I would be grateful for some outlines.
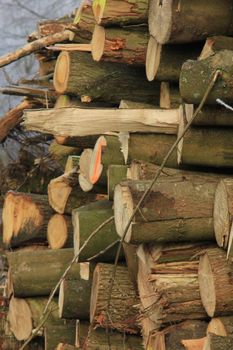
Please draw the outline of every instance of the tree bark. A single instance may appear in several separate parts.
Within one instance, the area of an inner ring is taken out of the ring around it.
[[[114,193],[114,189],[116,185],[127,178],[127,166],[125,165],[110,165],[108,166],[107,175],[107,182],[108,194],[108,198],[109,200],[113,200]]]
[[[233,292],[232,263],[226,260],[226,253],[222,249],[216,248],[207,249],[206,253],[200,258],[199,275],[199,281],[201,297],[203,305],[207,313],[211,317],[222,315],[228,315],[232,312],[233,308],[233,304],[231,296]]]
[[[148,43],[146,61],[146,73],[148,81],[153,81],[154,79],[162,81],[172,81],[177,82],[179,81],[181,68],[183,63],[189,59],[197,59],[200,52],[200,45],[189,44],[183,45],[163,45],[159,43],[151,36]]]
[[[47,238],[49,245],[50,248],[53,249],[69,248],[73,248],[73,228],[71,218],[72,217],[68,215],[54,214],[50,219],[48,223],[47,232]]]
[[[47,243],[46,234],[47,224],[53,212],[49,205],[47,196],[43,195],[31,194],[9,191],[5,197],[2,216],[3,218],[3,242],[8,246],[14,247],[22,245],[40,242]]]
[[[136,65],[144,65],[146,61],[146,53],[149,36],[146,27],[145,30],[137,31],[130,29],[130,30],[119,28],[121,29],[113,28],[106,28],[96,25],[93,33],[92,42],[92,56],[95,61],[104,61],[129,64]]]
[[[93,61],[91,57],[88,53],[74,52],[62,52],[58,58],[54,74],[54,87],[58,93],[85,96],[89,96],[91,100],[118,102],[123,98],[137,101],[150,102],[156,104],[158,95],[158,83],[154,82],[150,84],[146,79],[142,68],[107,62],[98,63]],[[99,84],[101,84],[101,89],[97,89]]]
[[[62,249],[60,250],[46,250],[30,252],[25,253],[24,251],[20,251],[7,254],[11,277],[13,285],[14,297],[20,297],[43,296],[49,295],[52,289],[58,281],[65,270],[73,258],[74,254],[73,249]],[[69,274],[69,276],[75,275],[78,268],[77,264],[74,264]]]
[[[209,334],[208,333],[206,342],[203,349],[204,350],[227,350],[233,348],[233,338],[231,337],[226,337],[218,336],[213,334]]]
[[[186,103],[199,104],[203,97],[211,81],[216,70],[220,70],[220,74],[205,102],[208,104],[216,104],[216,99],[223,99],[227,103],[232,103],[233,99],[233,95],[231,87],[232,83],[233,66],[232,62],[233,58],[233,52],[229,50],[221,50],[214,55],[207,58],[207,59],[196,61],[189,60],[184,63],[181,70],[180,79],[180,92],[181,96]]]
[[[80,248],[93,232],[102,224],[113,216],[112,202],[104,201],[98,201],[98,202],[87,205],[77,209],[73,210],[72,214],[72,218],[74,230],[74,249],[76,255],[78,253]],[[107,224],[103,227],[100,230],[91,240],[87,246],[80,252],[79,261],[86,261],[90,258],[96,256],[95,260],[105,262],[103,261],[110,262],[114,261],[115,255],[118,248],[118,244],[113,244],[118,241],[118,237],[115,229],[114,220],[113,220]],[[114,245],[105,252],[105,249],[112,244]],[[123,251],[120,257],[123,258]]]
[[[233,50],[233,40],[231,37],[223,36],[213,36],[208,38],[207,38],[204,46],[198,59],[200,60],[205,59],[213,55],[219,51],[224,50]]]
[[[233,168],[233,154],[232,156],[233,140],[232,136],[233,134],[233,130],[229,128],[206,128],[196,127],[188,130],[183,139],[182,149],[178,153],[178,160],[180,164],[189,166],[211,167],[216,168]]]
[[[54,350],[60,342],[75,344],[75,332],[76,328],[75,327],[75,323],[72,324],[55,325],[49,326],[45,326],[44,330],[45,346],[45,350]]]
[[[82,279],[67,279],[63,280],[60,286],[59,293],[59,315],[61,318],[70,319],[88,320],[90,313],[90,300],[91,294],[92,276],[89,278],[91,279],[86,281]]]
[[[220,181],[216,189],[214,205],[214,225],[215,237],[218,245],[226,249],[228,245],[230,234],[232,228],[233,210],[232,202],[233,196],[233,183],[230,178],[228,179],[224,179]]]
[[[180,113],[180,109],[160,110],[162,109],[106,109],[90,109],[68,108],[52,109],[30,110],[24,112],[24,125],[27,130],[32,130],[50,134],[56,133],[57,136],[67,136],[72,137],[92,135],[98,135],[111,132],[124,132],[159,133],[163,138],[163,134],[177,134]],[[56,154],[61,149],[66,149],[65,146],[57,145]],[[76,154],[80,154],[80,148],[71,148]],[[151,137],[157,137],[152,134]],[[139,137],[140,135],[135,135]]]
[[[232,111],[229,110],[224,107],[220,106],[205,106],[198,114],[196,118],[193,120],[192,125],[201,126],[223,127],[233,127]],[[193,105],[189,105],[188,109],[186,106],[185,117],[188,123],[191,119],[194,113],[194,107]]]
[[[143,350],[142,341],[141,337],[132,335],[123,335],[120,333],[111,331],[107,335],[105,330],[98,328],[96,329],[90,328],[90,330],[87,337],[86,344],[86,349],[91,350],[108,350],[109,348],[109,344],[111,344],[111,348],[115,350],[122,350],[123,348],[126,350]]]
[[[74,28],[76,29],[73,35],[70,35],[70,40],[72,41],[75,36],[75,33],[78,33],[76,34],[80,41],[85,42],[90,42],[94,28],[95,24],[95,20],[92,8],[92,2],[88,0],[83,0],[80,5],[76,14],[73,24]]]
[[[5,114],[5,115],[0,121],[0,142],[3,142],[8,135],[11,130],[15,128],[15,126],[19,124],[21,122],[24,110],[27,109],[32,109],[34,105],[34,103],[33,102],[26,99],[21,102],[15,107]]]
[[[209,323],[207,330],[207,334],[211,333],[214,334],[221,336],[233,336],[233,328],[232,324],[233,318],[232,316],[226,316],[224,317],[212,318],[210,322]]]
[[[213,229],[213,215],[214,197],[216,186],[216,182],[211,183],[207,180],[198,182],[188,181],[173,181],[172,179],[165,182],[157,182],[152,188],[150,193],[135,215],[124,241],[134,243],[147,242],[152,240],[162,242],[181,240],[208,240],[214,238]],[[125,228],[139,200],[144,192],[150,185],[150,181],[128,181],[116,186],[114,196],[114,211],[116,230],[119,236],[122,237]]]
[[[109,292],[114,270],[114,265],[102,264],[98,264],[94,271],[91,296],[90,319],[92,324],[101,326],[99,327],[116,329],[122,332],[131,333],[137,333],[139,329],[138,327],[137,320],[139,315],[137,310],[135,307],[139,301],[129,277],[127,268],[123,266],[117,266],[112,290],[109,309],[108,309]]]
[[[216,0],[211,3],[211,9],[210,9],[208,0],[202,1],[197,1],[191,4],[189,0],[182,1],[182,4],[178,4],[174,1],[166,2],[162,3],[158,0],[153,0],[150,2],[149,15],[149,24],[150,34],[156,38],[156,40],[162,44],[169,43],[188,43],[202,40],[209,36],[226,34],[230,36],[233,32],[233,20],[231,4],[232,6],[231,0],[224,0],[221,4]]]
[[[120,0],[122,1],[116,0],[105,1],[97,0],[93,0],[93,11],[97,24],[100,24],[106,26],[118,25],[122,26],[132,24],[138,24],[147,23],[148,13],[148,0],[142,0],[138,1],[134,0]]]
[[[8,54],[1,57],[0,58],[0,68],[1,68],[19,59],[48,46],[57,43],[65,41],[69,39],[69,34],[67,31],[63,31],[65,32],[57,33],[44,37],[27,44],[14,52]]]

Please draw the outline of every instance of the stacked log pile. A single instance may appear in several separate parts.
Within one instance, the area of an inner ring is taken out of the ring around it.
[[[227,103],[232,103],[233,41],[233,8],[230,0],[197,2],[186,0],[182,2],[153,0],[105,0],[84,0],[77,11],[75,17],[41,22],[24,48],[0,59],[0,67],[34,51],[40,65],[37,91],[32,89],[33,81],[27,81],[28,87],[20,90],[10,87],[5,92],[25,95],[28,99],[5,117],[5,134],[23,119],[23,125],[26,130],[48,134],[51,139],[49,153],[60,166],[61,173],[47,176],[47,191],[13,191],[10,187],[4,198],[2,214],[2,242],[9,266],[4,287],[4,324],[0,332],[5,334],[2,349],[91,350],[103,349],[152,350],[224,350],[233,348],[233,230],[232,226],[233,210],[233,148],[232,109],[226,109]],[[200,103],[202,108],[197,115],[195,111]],[[169,151],[171,155],[163,165]]]

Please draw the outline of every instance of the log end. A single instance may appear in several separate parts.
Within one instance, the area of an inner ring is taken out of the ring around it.
[[[81,187],[82,191],[87,192],[91,191],[93,187],[93,184],[90,183],[88,179],[86,179],[86,178],[82,173],[80,174],[79,175],[79,181],[80,189]]]
[[[163,0],[165,1],[157,0],[152,0],[151,2],[150,0],[149,15],[148,21],[149,23],[149,30],[151,35],[156,39],[158,43],[163,44],[169,42],[170,37],[171,33],[172,23],[172,6],[173,1],[171,0]]]
[[[107,145],[107,141],[105,137],[104,136],[100,136],[97,141],[94,148],[92,155],[90,164],[90,168],[89,175],[90,183],[95,184],[99,179],[101,175],[103,170],[102,159],[102,154],[103,150]]]
[[[57,59],[54,74],[53,80],[54,84],[54,87],[57,92],[62,94],[63,92],[64,94],[67,89],[68,84],[70,69],[70,59],[69,52],[65,51],[64,51],[59,54],[59,55]]]
[[[225,188],[224,180],[221,180],[216,189],[214,203],[214,226],[215,236],[217,243],[219,247],[227,248],[228,240],[229,240],[230,228],[230,221],[228,204],[226,186]]]
[[[66,220],[64,216],[60,214],[54,214],[49,221],[47,231],[47,238],[51,249],[60,249],[64,247],[66,242],[68,238],[68,231],[67,224]]]
[[[11,330],[18,341],[27,340],[31,334],[32,330],[32,317],[30,308],[26,300],[13,297],[12,297],[10,301],[9,307],[8,318],[10,325]]]
[[[57,213],[62,214],[64,213],[67,201],[72,190],[72,187],[71,187],[63,181],[61,180],[60,182],[59,178],[54,178],[56,179],[51,180],[48,186],[48,197],[50,206],[54,209]]]
[[[159,68],[161,55],[162,47],[162,45],[157,42],[151,35],[150,37],[147,48],[146,61],[146,74],[148,81],[152,81],[155,79]]]
[[[64,317],[63,316],[63,312],[64,300],[64,295],[65,281],[63,280],[60,285],[59,289],[58,306],[58,313],[60,318]]]
[[[211,267],[210,260],[209,262],[208,254],[204,254],[204,255],[200,257],[200,261],[199,266],[198,275],[200,290],[200,292],[202,303],[207,313],[210,317],[213,317],[215,313],[216,303],[216,299],[215,286],[214,279]]]
[[[115,188],[114,193],[114,213],[116,230],[119,236],[122,238],[126,227],[133,212],[133,203],[131,194],[129,189],[128,186],[121,185],[117,185]],[[131,239],[131,224],[124,239],[125,243],[129,243]]]
[[[100,25],[95,25],[91,43],[92,51],[92,57],[94,61],[100,61],[102,57],[104,52],[105,40],[105,31],[104,27],[98,26]]]
[[[210,333],[215,334],[221,336],[226,336],[228,335],[226,331],[225,327],[221,319],[222,318],[212,318],[208,325],[207,330],[207,334]]]
[[[101,24],[102,19],[103,17],[104,11],[106,4],[106,0],[94,0],[93,3],[92,7],[94,16],[95,19],[97,24]]]

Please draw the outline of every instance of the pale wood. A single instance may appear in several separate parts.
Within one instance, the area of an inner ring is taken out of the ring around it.
[[[71,217],[67,215],[55,214],[50,218],[50,219],[48,223],[47,230],[47,238],[49,245],[50,249],[72,248],[73,246],[73,228],[71,220]]]
[[[152,110],[145,109],[141,110],[135,109],[92,109],[66,108],[57,110],[53,109],[31,110],[24,112],[24,120],[23,125],[28,130],[39,131],[45,133],[54,133],[63,136],[76,136],[97,135],[112,131],[127,132],[140,132],[176,134],[179,121],[179,109],[165,110],[154,109]]]
[[[232,50],[233,48],[233,41],[232,37],[222,36],[213,36],[206,39],[205,44],[202,50],[198,59],[200,60],[205,59],[209,57],[217,52],[221,50],[227,49]]]
[[[232,316],[224,316],[226,317],[222,317],[212,318],[208,325],[207,330],[207,334],[210,333],[211,333],[222,336],[232,336],[233,334],[233,328],[232,323],[233,319]]]
[[[179,91],[179,87],[175,84],[173,84],[169,82],[161,82],[160,89],[160,108],[170,109],[171,108],[177,108],[182,102],[182,100]]]
[[[92,51],[92,47],[91,44],[56,44],[53,46],[49,46],[45,48],[54,51],[75,51],[90,52]]]
[[[31,311],[29,306],[25,300],[12,297],[10,301],[8,317],[10,324],[11,329],[13,333],[17,340],[24,340],[28,339],[33,329],[31,315]]]

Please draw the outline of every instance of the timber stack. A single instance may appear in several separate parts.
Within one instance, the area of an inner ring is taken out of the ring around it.
[[[20,50],[0,58],[0,68],[32,52],[39,61],[39,79],[26,81],[27,87],[8,87],[4,93],[17,93],[26,98],[5,116],[2,140],[7,137],[8,132],[21,122],[26,130],[48,135],[50,141],[49,155],[59,166],[59,171],[46,175],[46,191],[37,184],[21,192],[9,186],[2,205],[2,245],[8,262],[3,261],[3,274],[7,274],[1,298],[5,322],[1,325],[2,349],[91,350],[97,349],[132,350],[227,350],[233,348],[233,145],[233,124],[232,109],[226,107],[233,102],[232,84],[233,64],[233,6],[231,0],[210,1],[134,0],[83,0],[74,17],[40,22],[36,33],[29,36],[29,43]]]

